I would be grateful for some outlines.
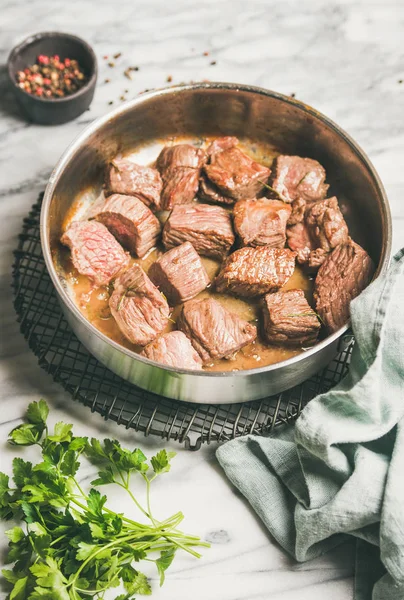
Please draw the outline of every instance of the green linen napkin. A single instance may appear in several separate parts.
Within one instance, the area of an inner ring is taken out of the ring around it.
[[[349,374],[332,390],[313,399],[302,412],[294,427],[285,428],[268,437],[246,436],[226,443],[217,450],[217,458],[231,481],[247,498],[270,532],[285,550],[299,561],[309,560],[327,551],[351,536],[357,539],[355,600],[404,600],[404,253],[404,249],[396,254],[386,275],[377,279],[351,304],[351,319],[356,342],[353,350]]]

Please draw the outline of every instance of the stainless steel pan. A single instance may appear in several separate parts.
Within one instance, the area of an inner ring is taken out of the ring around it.
[[[101,189],[104,164],[118,153],[146,147],[155,141],[174,136],[187,136],[195,139],[205,136],[233,135],[263,143],[272,143],[283,153],[302,155],[318,159],[325,167],[332,192],[337,193],[343,206],[352,237],[367,249],[377,265],[377,276],[386,269],[391,249],[391,220],[388,202],[381,182],[371,163],[359,146],[342,130],[326,117],[303,103],[270,91],[250,86],[222,83],[204,83],[179,86],[150,93],[125,104],[92,123],[68,148],[53,171],[45,193],[41,218],[41,235],[44,257],[65,314],[76,335],[94,356],[119,375],[145,389],[175,399],[198,403],[230,403],[251,400],[277,393],[298,384],[319,370],[333,358],[339,349],[347,330],[347,325],[311,349],[293,358],[274,365],[238,372],[199,372],[165,367],[144,358],[112,341],[88,322],[74,303],[62,275],[55,267],[52,256],[61,234],[62,223],[74,199],[87,190],[95,195]]]

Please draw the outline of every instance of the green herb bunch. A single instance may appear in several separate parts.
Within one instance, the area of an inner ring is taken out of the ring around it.
[[[186,535],[177,529],[183,518],[181,511],[164,521],[157,520],[152,514],[150,506],[150,484],[157,476],[170,470],[170,462],[175,453],[160,451],[148,461],[142,451],[123,449],[117,440],[106,439],[102,441],[73,436],[72,425],[60,422],[55,425],[53,433],[49,432],[47,424],[48,406],[44,400],[30,404],[26,414],[27,422],[13,429],[9,436],[9,443],[20,446],[39,446],[43,460],[35,465],[19,457],[13,459],[13,484],[5,473],[0,473],[0,516],[3,520],[14,519],[22,521],[23,527],[16,526],[6,532],[9,540],[7,563],[13,564],[12,569],[3,569],[3,575],[11,585],[9,600],[80,600],[90,598],[103,599],[108,589],[123,586],[125,593],[117,595],[116,600],[132,600],[135,594],[151,594],[151,588],[146,576],[136,567],[141,560],[155,562],[160,578],[160,586],[164,581],[165,571],[171,564],[178,548],[184,550],[197,557],[201,557],[194,547],[209,545],[194,536]],[[116,484],[128,494],[147,523],[135,521],[113,511],[106,506],[106,499],[96,488],[105,484]],[[79,483],[77,475],[82,454],[99,467],[98,477],[90,483],[93,487],[86,495]],[[142,506],[131,491],[130,482],[134,476],[144,481],[146,488],[146,507]]]

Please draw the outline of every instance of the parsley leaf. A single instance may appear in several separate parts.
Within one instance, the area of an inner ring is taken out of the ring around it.
[[[90,512],[97,516],[102,516],[102,510],[104,505],[106,501],[106,496],[101,496],[99,490],[91,489],[88,495],[87,502],[88,507]]]
[[[75,450],[69,449],[64,455],[61,461],[60,468],[62,474],[69,476],[74,476],[78,470],[80,465],[79,461],[76,459],[76,455]]]
[[[169,461],[177,454],[174,452],[168,452],[164,449],[151,458],[151,462],[153,469],[156,474],[164,473],[169,471],[171,466]]]
[[[161,552],[160,558],[156,559],[156,564],[160,578],[160,586],[162,586],[164,582],[165,578],[165,572],[171,564],[174,558],[175,554],[175,548],[171,548],[171,549]]]
[[[54,429],[54,435],[48,436],[48,440],[55,442],[70,442],[72,438],[72,425],[61,422],[57,422]]]
[[[41,425],[45,428],[47,419],[49,413],[49,409],[45,401],[42,399],[38,402],[32,402],[28,407],[26,416],[29,423],[37,425]]]
[[[19,457],[15,457],[12,464],[13,470],[13,478],[16,485],[20,487],[24,486],[31,478],[32,474],[32,463],[24,460]]]
[[[26,593],[26,589],[28,578],[26,575],[25,577],[18,579],[15,583],[9,597],[10,599],[11,600],[25,600],[26,596],[25,591]]]
[[[10,432],[9,437],[9,442],[15,445],[20,445],[27,446],[34,445],[38,442],[40,438],[42,433],[42,429],[37,426],[33,424],[24,424],[17,427]]]
[[[25,536],[24,532],[21,528],[16,526],[16,527],[6,531],[5,533],[11,542],[16,543],[17,543],[22,540]]]
[[[138,593],[144,595],[150,595],[152,591],[149,583],[146,576],[142,573],[133,568],[131,565],[125,565],[121,571],[121,577],[126,591],[132,594]]]
[[[91,485],[95,485],[96,486],[114,483],[115,481],[114,475],[111,467],[108,466],[98,472],[98,478],[92,481],[91,480]]]

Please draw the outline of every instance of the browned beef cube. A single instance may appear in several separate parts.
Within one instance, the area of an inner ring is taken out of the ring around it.
[[[287,237],[287,242],[290,249],[296,252],[297,261],[301,264],[307,264],[310,258],[311,253],[314,249],[312,241],[307,226],[303,221],[294,225],[287,227],[286,233]]]
[[[190,338],[192,344],[201,357],[204,363],[208,363],[215,359],[230,358],[241,348],[255,340],[257,333],[256,327],[227,310],[217,301],[212,298],[207,298],[200,300],[192,300],[184,304],[181,314],[177,322],[178,327]]]
[[[218,138],[214,140],[210,144],[207,149],[208,160],[215,154],[234,147],[238,145],[239,141],[237,137],[231,136],[223,136],[225,137]]]
[[[161,205],[164,210],[171,210],[175,204],[185,204],[191,202],[195,197],[199,184],[201,169],[206,160],[206,154],[204,150],[195,147],[189,144],[180,144],[173,146],[163,148],[157,160],[156,164],[163,181],[163,189],[161,199]]]
[[[199,355],[193,347],[190,341],[184,333],[180,331],[173,331],[162,335],[146,346],[141,354],[149,359],[162,364],[177,368],[188,369],[202,369],[202,361]]]
[[[120,159],[116,158],[111,162],[106,179],[106,187],[108,194],[118,193],[119,194],[136,196],[147,206],[153,209],[160,210],[160,197],[162,189],[162,181],[159,172],[155,169],[145,166],[139,165],[127,159],[122,158]]]
[[[208,275],[205,268],[202,263],[200,258],[190,242],[185,242],[179,246],[173,248],[160,257],[156,262],[151,265],[148,275],[153,282],[167,298],[169,302],[172,306],[191,299],[205,289],[210,282]]]
[[[288,249],[271,248],[267,246],[255,247],[257,248],[247,247],[241,248],[230,255],[224,263],[221,270],[216,279],[216,288],[218,292],[228,293],[244,297],[252,297],[262,295],[268,292],[279,290],[293,274],[295,265],[295,253]]]
[[[265,295],[263,311],[264,323],[263,329],[265,337],[270,344],[279,344],[292,347],[311,346],[316,342],[321,325],[317,316],[306,300],[303,290],[298,289],[289,290],[272,293]]]
[[[274,160],[270,184],[277,194],[279,198],[286,202],[291,202],[299,198],[309,202],[315,201],[325,198],[329,186],[324,183],[326,176],[325,170],[316,160],[294,156],[280,155]]]
[[[78,221],[72,223],[62,237],[61,242],[65,245],[70,247],[72,261],[74,266],[80,274],[87,276],[96,285],[107,285],[122,269],[128,265],[129,260],[129,256],[103,224],[92,221]]]
[[[154,285],[140,266],[135,263],[115,281],[114,290],[109,301],[110,310],[120,330],[127,339],[134,344],[144,346],[156,338],[164,329],[167,325],[170,311],[167,301]]]
[[[230,205],[234,204],[235,200],[229,196],[225,196],[203,173],[200,180],[198,195],[200,200],[217,204]]]
[[[210,181],[224,194],[237,200],[253,198],[262,190],[270,175],[270,169],[256,162],[235,146],[238,142],[237,138],[228,137],[219,139],[213,142],[208,150],[208,155],[210,155],[210,163],[204,166],[205,172]]]
[[[330,198],[311,203],[305,207],[304,221],[287,228],[288,246],[293,250],[297,252],[297,260],[302,264],[307,264],[313,268],[318,268],[324,261],[328,253],[336,246],[347,241],[348,237],[348,227],[340,210],[338,205],[338,201],[336,197]]]
[[[280,201],[262,198],[258,200],[254,199],[238,201],[234,208],[234,224],[236,232],[240,238],[243,245],[260,246],[267,245],[273,247],[284,247],[286,239],[286,224],[291,211],[290,205]]]
[[[338,245],[346,242],[348,238],[348,228],[343,216],[339,208],[337,197],[332,197],[311,204],[306,210],[305,219],[313,244],[315,248],[320,248],[326,252],[329,252]]]
[[[190,205],[176,205],[164,227],[163,234],[163,243],[167,249],[187,241],[191,242],[198,254],[220,260],[227,255],[235,240],[230,213],[221,207],[196,203]]]
[[[323,248],[318,248],[316,249],[311,251],[309,256],[308,265],[311,269],[315,269],[317,270],[325,260],[329,253],[322,249]]]
[[[292,226],[303,221],[305,214],[308,203],[302,198],[298,198],[291,203],[292,212],[289,217],[288,221],[288,225]]]
[[[161,230],[161,226],[159,220],[143,202],[136,197],[118,194],[113,194],[107,198],[100,205],[98,202],[93,212],[94,218],[105,225],[108,229],[118,240],[122,245],[135,255],[141,258],[157,243]]]
[[[347,243],[339,245],[329,254],[317,273],[315,282],[314,295],[316,310],[330,333],[345,325],[349,318],[349,309],[350,303],[370,282],[374,272],[373,262],[365,250],[349,238]]]

